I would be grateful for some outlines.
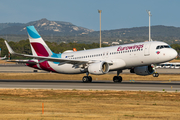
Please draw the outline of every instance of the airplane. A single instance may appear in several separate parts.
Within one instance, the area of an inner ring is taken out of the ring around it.
[[[177,52],[166,43],[165,42],[155,41],[143,42],[113,46],[93,49],[77,51],[76,52],[70,51],[66,51],[62,53],[58,54],[52,52],[37,31],[34,26],[26,26],[29,38],[31,50],[32,50],[32,55],[22,54],[14,52],[5,39],[5,43],[10,54],[17,55],[28,57],[33,59],[26,62],[26,65],[33,68],[57,73],[68,74],[75,74],[86,73],[86,77],[85,75],[81,80],[85,83],[92,82],[92,77],[88,74],[101,75],[106,74],[111,71],[117,71],[117,76],[114,76],[113,79],[114,82],[122,82],[122,77],[118,75],[125,69],[130,69],[130,73],[135,73],[142,76],[154,74],[152,75],[157,78],[160,74],[153,72],[155,71],[153,65],[156,64],[165,62],[169,61],[173,59],[177,56]]]
[[[6,54],[4,57],[0,57],[0,60],[2,60],[6,59]]]

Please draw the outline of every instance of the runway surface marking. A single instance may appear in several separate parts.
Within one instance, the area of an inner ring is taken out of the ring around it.
[[[169,82],[163,83],[160,81],[142,81],[131,83],[127,81],[125,81],[121,83],[114,83],[110,81],[95,81],[91,83],[83,83],[80,81],[53,81],[49,80],[43,81],[38,81],[32,80],[34,81],[27,80],[29,81],[23,80],[0,80],[0,88],[14,88],[19,89],[17,88],[24,89],[67,89],[92,90],[119,90],[138,91],[168,91],[175,92],[180,91],[180,82],[176,81],[174,82]]]

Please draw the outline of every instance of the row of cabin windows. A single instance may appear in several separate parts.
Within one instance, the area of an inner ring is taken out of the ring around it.
[[[136,50],[137,49],[133,50],[122,51],[114,52],[110,52],[110,55],[116,54],[127,53],[131,52],[142,51],[144,49],[138,49]],[[91,55],[78,57],[70,58],[71,59],[76,59],[89,58],[94,57],[103,56],[106,54],[104,53],[102,54]],[[109,54],[107,53],[106,53],[107,56]]]
[[[142,51],[144,49],[133,49],[135,50],[130,50],[124,51],[114,52],[110,53],[110,55],[123,53],[127,53],[131,52]]]

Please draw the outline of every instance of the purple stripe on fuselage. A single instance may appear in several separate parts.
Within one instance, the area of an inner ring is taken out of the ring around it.
[[[26,63],[27,66],[37,69],[41,69],[37,66],[37,64]],[[30,60],[27,62],[32,62],[32,63],[36,61]]]
[[[45,48],[41,43],[31,43],[31,44],[35,51],[38,56],[44,56],[48,57],[49,55],[49,54]]]
[[[32,64],[26,63],[27,66],[37,69],[41,70],[42,69],[38,68],[38,66],[34,64]]]
[[[45,61],[41,63],[40,64],[41,69],[48,71],[56,72],[49,64],[47,61]]]
[[[36,65],[38,64],[32,64],[26,63],[27,66],[37,69],[41,70],[42,69],[48,71],[57,72],[49,65],[50,64],[46,61],[39,63],[40,68]],[[31,60],[30,59],[30,61],[31,61]]]

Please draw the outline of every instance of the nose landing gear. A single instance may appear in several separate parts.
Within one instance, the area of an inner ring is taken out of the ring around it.
[[[153,73],[153,77],[158,77],[159,75],[159,73]]]
[[[152,64],[154,70],[153,77],[158,77],[159,75],[160,74],[156,72],[156,68],[154,64]]]

